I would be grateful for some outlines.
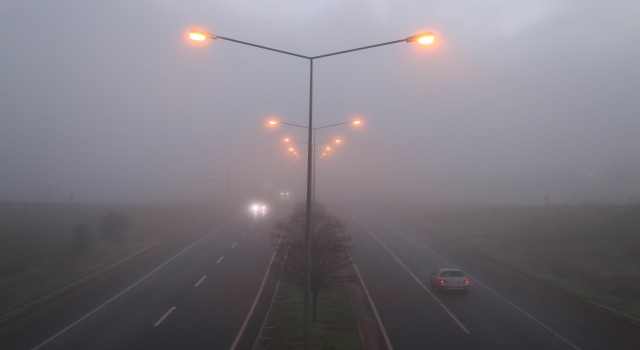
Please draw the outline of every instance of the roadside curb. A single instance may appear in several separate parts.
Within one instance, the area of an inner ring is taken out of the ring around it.
[[[282,305],[284,296],[281,288],[286,285],[286,282],[282,280],[282,274],[281,274],[285,261],[281,266],[277,284],[266,316],[261,326],[260,331],[252,349],[257,350],[261,350],[268,349],[270,341],[275,331],[278,318],[278,314],[279,310]]]
[[[0,316],[0,324],[1,324],[39,305],[75,288],[119,266],[165,241],[165,239],[161,239],[144,247],[121,259],[95,272],[72,283],[47,294],[16,309]]]
[[[640,319],[638,319],[618,311],[600,304],[596,303],[592,301],[588,301],[587,304],[591,307],[597,310],[624,322],[637,328],[640,328]]]

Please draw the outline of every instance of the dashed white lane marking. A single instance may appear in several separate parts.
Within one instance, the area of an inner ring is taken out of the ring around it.
[[[469,331],[455,316],[420,280],[387,246],[374,234],[354,215],[352,214],[355,219],[359,222],[361,226],[379,242],[396,260],[413,278],[446,312],[459,326],[465,333],[469,334]]]
[[[173,307],[167,311],[153,326],[156,327],[167,317],[170,313],[176,309],[176,307]]]
[[[222,227],[236,218],[239,214],[228,220],[213,231],[198,240],[175,255],[160,265],[140,279],[119,293],[88,313],[59,332],[55,334],[31,350],[36,350],[40,348],[81,322],[113,301],[133,288],[152,275],[182,254],[201,242]]]
[[[235,243],[230,247],[233,248],[237,245],[237,242]]]
[[[264,287],[266,280],[271,269],[271,266],[275,257],[278,248],[273,252],[273,253],[262,281],[257,294],[255,298],[248,314],[244,321],[244,322],[231,347],[230,350],[235,350],[236,347],[248,323],[249,319],[250,319],[258,301]],[[280,237],[277,245],[279,246],[281,239]]]
[[[475,278],[467,274],[467,276],[477,283],[502,300],[514,308],[557,337],[573,348],[577,350],[582,350],[579,347],[553,330],[548,326],[513,303],[490,288]],[[451,266],[458,268],[456,265],[450,262],[446,259],[428,247],[424,244],[420,242],[413,237],[402,230],[397,230],[399,231],[422,247],[430,252]]]
[[[247,234],[245,233],[247,232],[243,233],[241,237],[243,237]]]
[[[386,343],[388,350],[394,350],[387,335],[386,330],[382,322],[376,307],[371,297],[358,269],[350,254],[349,253],[349,257],[360,281],[364,291],[369,301],[374,313]]]
[[[216,264],[220,263],[220,260],[221,262],[224,258],[224,256],[221,256],[216,263]]]
[[[198,287],[201,283],[206,277],[206,275],[202,277],[194,286],[194,287]]]

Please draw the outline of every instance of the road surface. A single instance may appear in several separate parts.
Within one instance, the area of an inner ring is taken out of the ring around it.
[[[276,282],[275,278],[265,278],[274,248],[270,243],[275,213],[258,221],[244,212],[215,227],[211,227],[178,244],[171,245],[163,251],[140,258],[134,263],[116,271],[34,315],[13,329],[3,332],[0,336],[0,349],[24,350],[31,349],[154,349],[252,349],[272,298]],[[261,296],[256,298],[264,280]]]
[[[388,211],[360,206],[345,206],[341,212],[353,237],[356,264],[386,333],[389,345],[394,349],[536,349],[640,349],[640,333],[606,318],[590,309],[479,256],[429,238],[424,228],[395,216]],[[430,273],[441,267],[458,267],[471,276],[468,295],[453,291],[439,292],[430,287]],[[379,336],[379,343],[386,347],[384,336]]]

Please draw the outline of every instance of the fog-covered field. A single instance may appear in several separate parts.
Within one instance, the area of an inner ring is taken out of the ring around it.
[[[403,215],[409,220],[421,222],[426,234],[433,235],[470,248],[564,293],[583,301],[595,301],[640,317],[640,206],[606,206],[586,205],[571,207],[488,207],[444,208],[407,208]]]
[[[225,214],[227,209],[221,205],[202,204],[180,205],[135,205],[6,203],[1,203],[0,208],[0,314],[10,311],[21,305],[73,282],[114,262],[152,243],[190,233],[205,222],[216,219]],[[111,212],[124,215],[130,220],[130,226],[120,238],[113,240],[101,238],[100,221]],[[74,248],[72,234],[76,224],[86,224],[90,230],[88,245],[82,249]]]

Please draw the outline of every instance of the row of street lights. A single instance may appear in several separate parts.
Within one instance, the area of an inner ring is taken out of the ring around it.
[[[316,163],[317,157],[316,152],[317,146],[334,142],[338,144],[342,142],[339,138],[333,141],[322,142],[318,143],[316,136],[316,131],[322,129],[344,125],[350,124],[358,126],[362,124],[362,120],[354,120],[351,121],[334,124],[329,125],[317,128],[313,128],[313,144],[311,148],[313,149],[312,160],[312,170],[311,201],[315,203],[315,195]],[[275,126],[278,124],[283,124],[287,125],[301,128],[308,129],[308,127],[303,126],[299,125],[280,121],[270,120],[269,123],[270,126]],[[293,147],[290,147],[289,150],[294,152],[294,155],[298,156]],[[295,142],[308,145],[308,143],[299,141],[292,140]],[[291,142],[291,139],[285,137],[285,142]],[[323,155],[326,155],[326,151]]]
[[[314,60],[353,52],[383,46],[404,42],[409,43],[418,43],[424,45],[430,44],[434,42],[435,38],[432,32],[419,34],[402,39],[346,50],[315,56],[306,56],[234,39],[217,35],[204,31],[192,29],[189,33],[189,37],[193,40],[198,41],[203,41],[207,39],[215,40],[220,39],[292,56],[308,60],[310,65],[309,76],[309,94],[308,125],[308,147],[307,170],[307,189],[306,212],[305,243],[307,256],[306,277],[306,285],[304,289],[303,342],[303,349],[309,349],[310,314],[309,309],[310,284],[311,268],[311,243],[310,239],[311,223],[312,201],[312,172],[313,168],[312,159],[314,134],[313,121],[313,64]]]

